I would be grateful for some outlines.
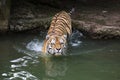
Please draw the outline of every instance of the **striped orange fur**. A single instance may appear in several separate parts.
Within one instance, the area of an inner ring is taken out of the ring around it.
[[[71,24],[71,20],[70,16],[67,12],[63,11],[62,11],[58,13],[52,18],[51,24],[49,28],[48,32],[46,36],[46,39],[44,40],[43,49],[42,47],[42,52],[45,53],[55,55],[62,55],[62,54],[64,55],[66,51],[67,45],[67,39],[70,34],[71,36],[72,29]]]

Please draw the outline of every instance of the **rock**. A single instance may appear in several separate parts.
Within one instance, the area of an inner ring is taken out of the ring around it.
[[[29,2],[29,0],[28,1],[20,0],[19,1],[13,0],[15,2],[13,2],[11,7],[12,7],[10,19],[9,25],[10,23],[9,28],[11,32],[15,32],[26,31],[26,32],[30,30],[30,31],[34,31],[34,29],[36,33],[36,30],[40,30],[38,31],[45,29],[49,27],[52,16],[56,13],[57,10],[53,8],[47,7],[49,6],[40,5],[36,5],[33,3]]]
[[[1,33],[6,32],[7,32],[8,28],[8,22],[10,11],[10,0],[0,0],[0,32],[3,32]]]
[[[83,21],[77,20],[72,20],[73,24],[76,28],[80,30],[84,33],[87,33],[87,35],[94,39],[98,39],[105,38],[103,39],[111,38],[115,38],[116,36],[116,38],[120,37],[120,27],[116,26],[108,26],[97,24],[98,23],[88,22],[88,23]]]
[[[34,32],[47,30],[50,25],[51,20],[54,15],[58,12],[62,10],[69,12],[72,7],[76,8],[75,9],[75,12],[71,15],[72,21],[72,27],[77,29],[79,30],[85,35],[94,39],[98,39],[105,38],[103,39],[112,38],[120,38],[120,7],[119,9],[120,5],[119,6],[120,1],[116,1],[112,0],[111,1],[106,0],[102,0],[102,2],[100,0],[97,1],[93,0],[91,2],[88,0],[74,0],[76,1],[68,0],[64,1],[52,0],[30,0],[12,0],[11,10],[9,22],[9,26],[5,27],[2,28],[6,28],[9,32],[23,32],[21,31],[28,32]],[[107,1],[107,3],[102,3],[104,2],[105,2]],[[6,23],[5,20],[4,22]],[[64,2],[64,6],[63,4]],[[117,5],[114,5],[115,4]]]

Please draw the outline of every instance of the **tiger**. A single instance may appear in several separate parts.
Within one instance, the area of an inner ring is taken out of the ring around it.
[[[67,38],[71,35],[72,31],[71,21],[71,17],[70,16],[71,12],[69,13],[68,13],[65,11],[61,11],[58,13],[53,17],[49,28],[45,39],[43,44],[42,51],[44,53],[53,55],[57,56],[61,55],[65,55],[67,47]]]

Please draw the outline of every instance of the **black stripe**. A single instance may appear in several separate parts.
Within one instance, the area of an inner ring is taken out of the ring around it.
[[[64,33],[68,31],[63,27],[63,26],[59,25],[58,28],[55,29],[59,29]]]
[[[67,32],[67,27],[71,31],[71,27],[69,26],[71,23],[69,19],[70,19],[69,16],[66,16],[66,14],[65,13],[62,13],[62,11],[59,13],[56,14],[55,16],[52,18],[51,25],[50,25],[50,29],[53,29],[48,31],[50,35],[50,33],[56,33],[56,32],[59,32],[59,33],[69,33]],[[61,31],[61,32],[60,31]]]
[[[64,24],[60,24],[59,26],[58,24],[58,28],[60,28],[67,32],[66,28]]]
[[[67,23],[62,19],[58,19],[62,21],[59,22],[61,22],[65,25],[70,29],[70,28],[69,24],[71,23]],[[64,21],[64,22],[63,23],[63,21]]]

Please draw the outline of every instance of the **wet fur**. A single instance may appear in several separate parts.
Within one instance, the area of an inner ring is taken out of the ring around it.
[[[72,30],[71,27],[71,19],[69,14],[64,11],[60,11],[62,12],[57,13],[53,18],[51,22],[50,28],[49,29],[45,40],[44,41],[43,47],[42,50],[43,53],[47,53],[55,55],[59,55],[57,54],[61,51],[61,54],[64,54],[66,50],[67,44],[67,39],[69,35],[71,35]],[[53,51],[51,50],[54,50],[54,53],[52,53]],[[58,49],[62,49],[60,50],[59,50]],[[57,52],[57,50],[59,51]]]

